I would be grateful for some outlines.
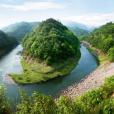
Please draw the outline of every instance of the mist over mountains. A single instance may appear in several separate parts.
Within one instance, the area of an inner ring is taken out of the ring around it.
[[[10,25],[3,28],[1,29],[9,36],[14,37],[19,41],[21,41],[24,36],[28,33],[32,31],[34,28],[35,30],[35,27],[39,26],[40,22],[18,22],[20,23],[15,23]],[[86,25],[74,22],[63,22],[63,24],[67,26],[73,33],[79,37],[82,37],[89,34],[89,33],[93,28],[92,29],[87,27]]]

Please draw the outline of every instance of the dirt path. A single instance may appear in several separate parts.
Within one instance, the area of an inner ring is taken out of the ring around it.
[[[66,89],[62,91],[60,95],[63,95],[68,96],[72,98],[76,96],[78,96],[84,93],[85,92],[86,92],[94,88],[96,88],[102,85],[106,77],[108,77],[114,75],[114,63],[109,63],[102,65],[97,68],[97,69],[87,76],[86,77],[86,78],[79,83],[78,84],[76,83],[71,86],[70,86]]]

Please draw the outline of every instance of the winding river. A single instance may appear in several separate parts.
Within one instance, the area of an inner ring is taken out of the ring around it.
[[[19,85],[14,83],[13,84],[11,80],[7,78],[7,74],[10,73],[21,73],[23,71],[20,63],[21,57],[22,56],[18,53],[23,50],[22,49],[21,45],[18,45],[18,46],[5,56],[1,59],[0,60],[0,83],[5,85],[6,89],[7,89],[7,93],[8,97],[14,101],[14,100],[18,100],[19,92],[20,89],[24,89],[29,95],[34,91],[38,91],[49,95],[56,96],[60,91],[69,86],[73,84],[73,83],[77,83],[82,79],[88,74],[94,70],[98,66],[97,61],[94,57],[88,50],[87,48],[82,45],[81,48],[81,58],[76,68],[72,71],[70,75],[62,77],[59,77],[49,81],[43,83],[30,85]]]

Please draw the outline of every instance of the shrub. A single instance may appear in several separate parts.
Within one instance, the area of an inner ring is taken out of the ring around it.
[[[99,110],[98,114],[114,114],[114,99],[106,99],[108,100],[104,100],[99,106]]]
[[[17,106],[17,110],[16,114],[57,114],[57,108],[55,103],[53,99],[52,98],[39,93],[34,92],[31,97],[29,97],[25,94],[22,94],[21,99],[20,105],[19,103]]]
[[[0,114],[11,114],[11,109],[7,98],[5,92],[5,88],[1,86],[0,87]]]
[[[75,104],[74,103],[71,99],[67,97],[61,96],[57,101],[58,110],[58,114],[75,114],[76,112]]]
[[[111,48],[110,48],[108,52],[108,56],[111,62],[112,61],[113,63],[114,59],[114,47],[113,47]]]
[[[52,63],[56,63],[67,60],[67,59],[73,57],[77,57],[78,59],[77,53],[80,52],[79,47],[79,42],[76,36],[66,27],[59,22],[53,19],[47,19],[47,20],[42,22],[38,28],[37,28],[31,33],[24,38],[23,43],[24,53],[25,51],[26,55],[29,55],[34,58],[38,59],[42,61],[44,61],[48,64],[51,65]]]

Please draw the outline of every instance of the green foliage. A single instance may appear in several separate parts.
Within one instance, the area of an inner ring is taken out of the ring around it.
[[[72,57],[76,57],[76,56],[79,51],[79,42],[76,36],[63,25],[59,22],[53,19],[49,19],[41,23],[39,27],[37,28],[32,32],[28,35],[27,35],[23,41],[24,53],[25,51],[26,55],[29,55],[33,57],[41,60],[46,62],[47,64],[51,64],[56,62],[56,63],[67,60],[68,58]]]
[[[114,61],[114,56],[112,55],[114,55],[112,47],[113,49],[114,45],[114,23],[110,22],[111,23],[107,23],[107,24],[102,26],[99,28],[94,30],[89,36],[89,38],[85,39],[95,47],[99,49],[103,52],[109,55],[109,60]]]
[[[74,102],[69,98],[67,97],[61,96],[57,101],[58,110],[58,114],[75,114],[76,111]],[[70,104],[70,105],[69,106],[69,104]]]
[[[114,61],[114,47],[113,47],[109,49],[108,52],[108,56],[110,60],[110,61]]]
[[[104,85],[103,84],[100,88],[101,93],[102,91],[103,97],[103,98],[107,98],[111,96],[110,95],[114,92],[114,76],[111,77],[106,79]]]
[[[108,99],[103,101],[99,106],[99,114],[113,114],[114,112],[114,99],[112,98],[113,99]]]
[[[5,89],[1,86],[0,87],[0,114],[11,114],[11,109],[9,104],[5,93]]]
[[[54,101],[51,97],[45,96],[45,95],[34,92],[31,97],[29,97],[26,95],[25,94],[21,96],[21,101],[19,105],[18,103],[17,110],[16,114],[57,114],[57,107]]]
[[[24,71],[22,74],[16,74],[14,73],[10,74],[10,75],[15,82],[21,84],[29,84],[33,83],[31,84],[35,83],[44,82],[50,79],[60,76],[64,76],[69,74],[74,68],[75,66],[76,68],[77,63],[78,59],[77,61],[78,58],[72,58],[68,59],[68,60],[58,64],[58,63],[51,65],[53,66],[46,65],[43,63],[36,62],[35,60],[31,62],[31,63],[26,60],[28,59],[22,59],[22,61],[21,61]],[[80,54],[77,55],[80,57]],[[28,60],[30,61],[29,57]]]
[[[11,76],[15,81],[16,82],[21,84],[36,83],[43,81],[46,81],[53,78],[60,76],[64,76],[69,74],[77,64],[80,58],[80,44],[76,36],[69,30],[63,25],[59,22],[53,19],[48,19],[40,24],[40,26],[34,30],[34,31],[27,35],[26,36],[23,41],[23,46],[24,50],[23,55],[23,63],[22,61],[23,68],[24,70],[25,68],[24,73],[17,76],[17,74],[11,74]]]
[[[84,106],[84,110],[86,111],[87,110],[91,112],[93,109],[94,111],[95,106],[99,104],[102,100],[102,94],[100,90],[93,90],[89,92],[88,92],[85,94],[81,96],[79,100],[80,100],[80,103],[81,101]]]
[[[93,90],[86,93],[81,96],[77,97],[76,99],[72,99],[68,97],[62,96],[54,100],[53,98],[39,93],[35,92],[30,96],[29,97],[26,93],[22,93],[20,102],[16,107],[16,112],[12,112],[12,113],[17,114],[114,114],[114,76],[111,77],[106,79],[105,82],[100,88],[96,89]],[[4,89],[1,86],[0,91],[0,114],[11,114],[10,111],[11,111],[8,104],[7,98],[6,98]]]

